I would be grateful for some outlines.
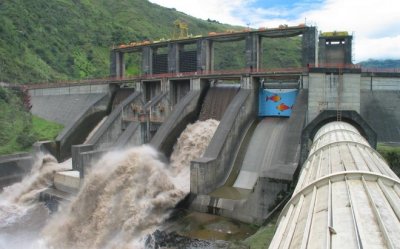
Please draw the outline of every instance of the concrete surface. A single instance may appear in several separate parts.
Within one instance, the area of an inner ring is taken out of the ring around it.
[[[299,158],[301,131],[305,121],[306,111],[307,91],[303,90],[298,95],[291,118],[265,118],[258,124],[251,136],[237,179],[217,189],[212,189],[210,194],[198,194],[193,201],[191,208],[198,211],[203,211],[212,210],[213,213],[250,223],[261,224],[277,203],[279,199],[278,195],[282,192],[287,191],[298,164]],[[225,174],[235,174],[234,170],[225,170]],[[206,186],[212,185],[207,182]],[[248,129],[250,133],[252,129]],[[225,178],[230,179],[226,175]]]
[[[84,143],[85,139],[96,126],[103,118],[106,114],[110,100],[110,95],[105,93],[102,98],[96,100],[81,109],[79,113],[74,117],[72,122],[65,126],[61,133],[57,136],[56,141],[58,149],[57,158],[59,160],[63,160],[71,156],[71,146],[74,145]]]
[[[400,78],[397,76],[389,74],[387,76],[383,77],[373,73],[369,73],[371,74],[362,74],[361,81],[361,89],[363,90],[378,91],[400,91]]]
[[[229,85],[221,86],[219,85],[215,87],[211,87],[208,91],[204,101],[203,100],[201,111],[199,115],[198,120],[203,121],[209,119],[221,120],[228,106],[236,95],[238,93],[240,85]]]
[[[55,189],[72,194],[76,194],[78,192],[81,185],[81,180],[79,171],[63,171],[61,172],[57,172],[54,177],[54,185]]]
[[[86,144],[90,144],[94,146],[94,149],[102,149],[107,148],[113,145],[118,138],[123,132],[123,123],[122,121],[124,109],[130,109],[130,104],[140,98],[141,94],[138,92],[134,92],[127,98],[123,101],[114,109],[103,123],[86,143]]]
[[[114,146],[117,148],[121,148],[129,146],[137,145],[141,144],[142,139],[141,128],[141,124],[138,122],[130,122],[128,126],[115,143]]]
[[[311,122],[322,110],[354,110],[360,113],[360,92],[361,80],[360,73],[343,73],[343,77],[339,77],[338,74],[330,74],[325,72],[323,73],[310,73],[308,81],[309,96],[308,99],[308,122]]]
[[[300,164],[303,164],[307,157],[310,149],[311,141],[319,129],[326,124],[333,121],[337,121],[337,111],[333,110],[327,110],[323,111],[303,129],[301,137],[301,145],[300,160]],[[353,110],[343,110],[341,113],[341,119],[357,128],[361,135],[365,137],[371,146],[371,147],[376,148],[377,142],[377,134],[374,129],[370,126],[360,114]]]
[[[59,95],[55,95],[31,96],[32,109],[31,110],[32,114],[36,115],[42,118],[67,126],[72,124],[76,121],[76,117],[80,116],[83,110],[87,109],[90,106],[104,97],[105,93],[97,93],[93,94],[77,94]]]
[[[16,154],[8,155],[4,156],[0,156],[0,192],[3,187],[10,185],[21,180],[25,175],[29,173],[32,167],[33,161],[33,156],[29,153],[20,153]]]
[[[293,196],[286,205],[281,213],[275,234],[269,248],[361,248],[397,248],[400,241],[400,222],[398,218],[400,211],[400,199],[398,194],[400,187],[399,178],[394,174],[381,156],[369,146],[368,142],[362,137],[356,128],[345,122],[331,122],[322,127],[315,135],[310,154],[304,165]]]
[[[29,89],[29,92],[31,96],[40,96],[53,95],[51,96],[58,95],[68,95],[85,94],[83,95],[90,94],[98,94],[105,93],[109,92],[109,85],[107,84],[67,84],[66,86],[62,86],[54,87],[55,86],[51,84],[50,83],[48,87]]]
[[[172,112],[165,121],[160,127],[151,140],[150,144],[160,151],[164,153],[168,157],[172,152],[173,146],[179,136],[186,127],[188,123],[194,122],[197,118],[200,111],[201,104],[205,93],[205,89],[201,90],[195,90],[191,91],[179,102],[175,106]]]
[[[197,194],[207,194],[225,182],[226,178],[232,167],[233,162],[243,136],[245,136],[244,131],[252,121],[256,113],[256,92],[252,89],[241,89],[236,95],[226,110],[214,135],[203,156],[196,160],[192,161],[191,166],[191,192]]]
[[[297,166],[298,157],[297,159],[295,155],[299,153],[296,149],[299,145],[299,141],[300,135],[292,138],[292,141],[288,141],[284,139],[286,131],[288,132],[288,119],[278,118],[265,118],[260,122],[255,131],[251,140],[240,171],[238,177],[233,185],[233,187],[252,190],[262,172],[270,172],[268,176],[271,178],[283,178],[286,180],[291,180],[292,174],[286,172],[288,167],[292,168],[292,173],[293,173]],[[291,148],[287,148],[291,145],[294,146],[293,154],[287,152]],[[287,157],[291,157],[293,161],[288,160],[287,164],[283,163]],[[271,171],[274,166],[275,172]]]
[[[377,138],[378,142],[400,142],[400,110],[399,106],[400,100],[400,91],[383,91],[373,90],[375,91],[361,90],[361,110],[360,114],[370,125],[377,133]]]

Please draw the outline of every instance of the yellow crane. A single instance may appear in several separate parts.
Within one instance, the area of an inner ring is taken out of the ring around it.
[[[173,23],[174,25],[174,29],[173,38],[175,39],[179,39],[188,37],[188,24],[178,19]]]

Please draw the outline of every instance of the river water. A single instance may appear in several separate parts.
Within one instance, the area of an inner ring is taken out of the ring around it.
[[[208,120],[197,122],[187,127],[178,140],[174,148],[169,165],[160,160],[160,154],[148,145],[144,145],[120,151],[109,152],[92,167],[76,197],[70,202],[61,204],[57,212],[50,215],[47,208],[37,201],[39,193],[51,185],[55,172],[65,170],[53,157],[46,155],[39,156],[31,174],[24,178],[21,182],[5,188],[0,195],[0,249],[53,249],[74,248],[78,249],[117,248],[143,248],[146,237],[158,228],[169,216],[176,204],[186,196],[189,191],[190,181],[190,161],[201,156],[204,152],[216,129],[219,122],[214,120]]]

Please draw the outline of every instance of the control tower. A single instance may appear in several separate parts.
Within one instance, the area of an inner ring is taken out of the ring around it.
[[[321,65],[328,64],[347,65],[352,64],[352,40],[353,36],[349,35],[347,31],[335,31],[333,32],[324,32],[320,34],[319,39],[319,62]]]

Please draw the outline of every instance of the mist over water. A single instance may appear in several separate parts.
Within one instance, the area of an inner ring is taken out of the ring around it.
[[[190,161],[201,156],[204,152],[216,129],[219,122],[214,120],[205,120],[188,126],[178,139],[171,157],[171,163],[168,165],[159,160],[159,153],[149,146],[145,145],[121,151],[108,153],[93,166],[85,178],[84,183],[79,193],[71,202],[64,206],[46,222],[40,234],[36,232],[37,236],[33,248],[86,248],[144,248],[144,238],[152,232],[167,218],[174,207],[189,192],[190,182]],[[25,205],[25,200],[29,203],[26,191],[14,190],[25,193],[16,198],[11,198],[17,201],[15,205]],[[4,241],[6,246],[8,242],[0,237],[0,249]],[[44,188],[37,188],[36,193],[40,192]],[[0,223],[4,218],[0,215]]]
[[[41,248],[38,238],[40,230],[42,229],[49,215],[48,209],[43,204],[38,202],[39,193],[53,184],[53,179],[56,172],[66,169],[57,163],[56,159],[50,155],[38,154],[36,157],[35,162],[30,173],[20,182],[4,188],[0,195],[0,248],[13,248],[17,249],[22,248]]]
[[[128,244],[135,242],[131,239],[139,239],[156,225],[163,221],[168,213],[165,212],[184,196],[184,192],[177,190],[167,176],[166,166],[158,158],[158,153],[149,146],[141,146],[124,151],[108,153],[96,164],[88,175],[82,188],[78,195],[65,210],[55,215],[45,228],[43,233],[50,248],[130,248]]]
[[[190,191],[190,162],[194,159],[199,158],[203,155],[215,132],[219,124],[219,121],[213,119],[209,119],[205,121],[197,121],[196,123],[188,125],[177,140],[170,158],[170,170],[176,179],[177,178],[174,182],[178,187],[187,193]]]

